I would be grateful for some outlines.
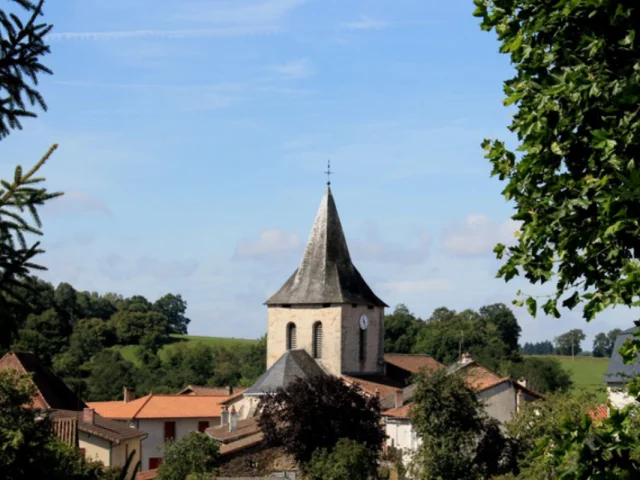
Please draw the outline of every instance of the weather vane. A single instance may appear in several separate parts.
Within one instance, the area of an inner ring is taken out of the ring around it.
[[[329,185],[331,184],[330,179],[330,175],[334,173],[331,170],[330,164],[330,160],[328,160],[328,167],[327,171],[323,172],[327,175],[327,185]]]

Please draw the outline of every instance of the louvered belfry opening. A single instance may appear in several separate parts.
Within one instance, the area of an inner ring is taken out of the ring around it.
[[[313,329],[313,357],[317,359],[322,358],[322,352],[323,334],[322,323],[318,321],[314,324]]]
[[[367,331],[361,329],[360,331],[359,346],[359,359],[362,363],[363,362],[365,361],[367,352],[366,353],[367,345],[367,336],[366,338]]]
[[[296,348],[297,343],[296,332],[296,325],[293,323],[289,323],[287,326],[287,350],[297,349]]]

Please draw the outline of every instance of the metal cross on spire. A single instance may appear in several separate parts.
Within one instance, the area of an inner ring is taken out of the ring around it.
[[[327,171],[323,172],[327,175],[327,183],[328,187],[331,183],[330,180],[330,175],[333,174],[330,167],[330,160],[328,160],[328,167]]]

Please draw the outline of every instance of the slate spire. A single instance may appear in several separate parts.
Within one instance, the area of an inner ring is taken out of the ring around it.
[[[387,305],[374,294],[353,264],[349,252],[330,186],[328,186],[322,200],[301,262],[298,268],[277,293],[267,300],[266,305],[291,304],[336,304],[345,303],[362,304],[386,307]]]

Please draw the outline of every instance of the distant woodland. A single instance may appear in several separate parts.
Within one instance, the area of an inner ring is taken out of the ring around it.
[[[123,385],[135,390],[140,396],[149,392],[162,393],[175,392],[188,384],[220,386],[250,384],[265,370],[266,338],[252,344],[214,347],[198,343],[178,345],[159,354],[161,347],[179,340],[171,335],[187,333],[190,320],[185,316],[187,303],[180,295],[167,294],[152,302],[140,295],[126,298],[115,293],[99,294],[95,292],[78,291],[66,282],[56,286],[32,276],[29,287],[21,291],[27,305],[13,308],[8,316],[1,318],[0,329],[13,332],[12,341],[0,348],[32,351],[86,401],[120,399]],[[126,360],[118,350],[125,345],[135,345],[135,361]]]

